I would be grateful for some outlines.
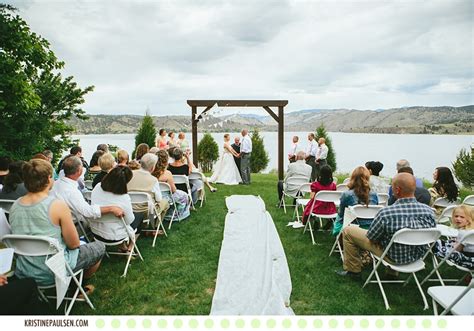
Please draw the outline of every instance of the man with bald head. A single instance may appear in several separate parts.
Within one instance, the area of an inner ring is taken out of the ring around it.
[[[397,200],[393,205],[381,209],[376,215],[368,230],[365,230],[356,226],[349,226],[345,228],[343,232],[344,256],[343,270],[336,272],[342,276],[347,276],[359,278],[362,267],[359,250],[367,250],[380,257],[388,245],[393,236],[398,230],[406,228],[416,229],[425,228],[433,228],[436,226],[434,213],[430,207],[418,202],[415,198],[416,181],[414,176],[408,173],[399,173],[392,179],[392,188]],[[426,245],[420,246],[410,246],[399,244],[394,244],[388,252],[386,259],[396,264],[405,264],[410,263],[424,256],[427,250]]]

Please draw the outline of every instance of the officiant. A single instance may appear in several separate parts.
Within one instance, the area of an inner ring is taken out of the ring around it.
[[[234,142],[231,146],[235,151],[236,153],[240,153],[240,138],[241,137],[237,136],[234,138]],[[239,174],[241,171],[241,158],[239,157],[234,156],[234,160],[239,171]]]

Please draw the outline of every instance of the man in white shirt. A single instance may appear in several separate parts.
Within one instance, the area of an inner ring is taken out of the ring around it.
[[[251,181],[250,174],[250,157],[252,150],[252,143],[251,139],[248,134],[248,129],[243,129],[241,133],[242,135],[241,146],[240,150],[241,164],[241,175],[242,181],[244,185],[250,185]]]
[[[288,181],[295,177],[302,178],[307,178],[307,182],[309,182],[312,171],[312,169],[304,160],[305,156],[305,152],[299,151],[296,156],[296,161],[288,165],[287,173],[283,181],[281,179],[278,183],[278,189],[279,201],[281,201],[283,194],[283,190],[290,195],[296,196],[298,192],[301,185],[300,184],[292,186],[288,184]]]
[[[120,208],[116,206],[106,206],[90,205],[85,201],[84,197],[78,187],[78,183],[77,182],[83,173],[83,163],[79,157],[72,155],[64,159],[62,166],[65,175],[55,182],[50,194],[58,199],[63,200],[69,207],[72,213],[73,219],[78,222],[83,222],[90,218],[91,219],[98,219],[103,214],[113,213],[115,216],[120,217],[124,215],[124,211]]]
[[[325,138],[320,137],[318,141],[319,146],[316,158],[316,163],[318,166],[318,174],[319,172],[319,168],[327,164],[328,148],[326,144],[325,143]]]
[[[308,145],[306,151],[305,160],[306,158],[306,163],[311,166],[312,170],[311,177],[311,182],[314,182],[317,176],[316,156],[318,152],[318,145],[316,141],[315,142],[315,137],[314,133],[309,133],[308,136]]]
[[[296,162],[297,156],[296,158],[298,151],[299,153],[299,137],[297,136],[293,136],[292,140],[292,144],[290,148],[290,150],[288,154],[288,159],[290,163]]]

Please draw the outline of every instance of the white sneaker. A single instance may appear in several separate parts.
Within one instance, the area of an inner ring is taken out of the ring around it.
[[[295,226],[293,225],[297,222],[289,222],[287,225],[287,227],[291,226]]]
[[[303,228],[305,225],[302,224],[302,222],[294,222],[293,226],[292,227],[296,229],[301,228]]]

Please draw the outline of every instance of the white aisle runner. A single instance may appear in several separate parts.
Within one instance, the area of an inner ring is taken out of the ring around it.
[[[224,236],[220,254],[216,286],[211,309],[211,315],[295,315],[289,305],[292,288],[290,274],[284,250],[270,214],[266,211],[264,201],[259,197],[248,195],[234,195],[225,199],[228,210],[225,222]]]

